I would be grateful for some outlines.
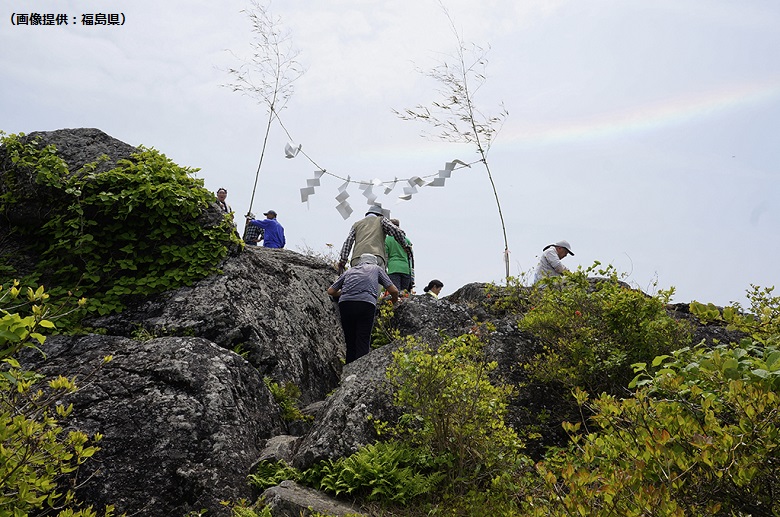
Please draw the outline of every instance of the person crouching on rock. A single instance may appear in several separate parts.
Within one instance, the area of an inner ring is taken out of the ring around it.
[[[339,305],[340,318],[346,342],[346,360],[347,364],[369,353],[371,336],[379,293],[378,288],[379,283],[386,288],[391,297],[392,303],[397,303],[399,292],[383,268],[378,265],[377,257],[373,254],[365,253],[360,256],[358,264],[345,272],[326,290],[328,295],[339,298]]]

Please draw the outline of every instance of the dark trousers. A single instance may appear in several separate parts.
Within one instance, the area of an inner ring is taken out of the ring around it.
[[[375,305],[368,302],[356,301],[345,301],[339,303],[339,307],[340,317],[346,343],[346,363],[349,363],[369,353],[370,349],[371,332],[373,326],[376,309]]]
[[[405,290],[410,291],[412,286],[412,279],[411,275],[407,274],[399,273],[390,273],[389,276],[391,280],[396,287],[400,292]]]

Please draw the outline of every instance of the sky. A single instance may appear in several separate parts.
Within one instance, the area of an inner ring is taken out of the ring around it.
[[[288,39],[304,73],[292,83],[294,90],[270,128],[261,168],[257,173],[269,112],[259,99],[233,91],[230,70],[250,57],[256,37],[245,11],[253,6],[246,0],[70,0],[0,0],[0,130],[10,134],[93,126],[128,144],[155,148],[180,165],[194,168],[209,190],[225,187],[241,231],[245,212],[277,211],[290,250],[320,254],[337,253],[352,226],[370,206],[358,182],[374,182],[378,201],[396,217],[414,245],[417,291],[435,277],[445,284],[442,297],[471,282],[504,282],[504,239],[495,194],[474,144],[433,139],[434,128],[419,121],[402,120],[393,112],[441,101],[442,84],[425,73],[454,60],[459,40],[488,49],[484,83],[470,95],[475,106],[489,116],[508,111],[486,155],[506,227],[511,274],[529,278],[545,246],[565,238],[576,254],[563,260],[571,270],[598,262],[615,267],[629,284],[650,293],[675,287],[674,302],[743,303],[750,284],[769,288],[779,281],[775,258],[780,252],[780,2],[765,0],[487,0],[393,0],[286,0],[264,4]],[[408,200],[398,199],[415,176],[431,181],[453,159],[473,165],[454,169],[443,187],[420,185]],[[65,15],[69,25],[23,25],[18,14]],[[343,219],[336,199],[347,178],[351,217]],[[299,191],[319,176],[319,184],[304,203]],[[84,25],[85,19],[118,19],[122,25]],[[286,145],[302,150],[294,158],[285,158]]]

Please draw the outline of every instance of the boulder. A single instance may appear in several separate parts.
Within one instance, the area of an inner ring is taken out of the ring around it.
[[[386,381],[385,372],[392,359],[392,352],[399,347],[400,343],[392,343],[371,352],[344,367],[340,385],[326,400],[319,417],[314,423],[313,429],[298,441],[292,465],[303,470],[322,460],[335,459],[351,455],[359,449],[377,440],[377,434],[373,422],[377,420],[395,422],[401,413],[392,405],[392,392]]]
[[[239,256],[228,258],[222,266],[222,274],[210,276],[190,286],[141,299],[129,305],[122,313],[95,319],[87,323],[112,335],[132,336],[141,330],[152,335],[174,335],[202,337],[226,349],[240,353],[265,376],[281,383],[291,382],[301,389],[301,404],[306,404],[323,399],[338,383],[346,350],[336,307],[325,292],[336,276],[330,265],[316,259],[286,249],[246,248]]]
[[[58,155],[66,164],[71,174],[79,174],[85,164],[99,162],[96,171],[111,170],[121,159],[129,159],[138,149],[112,137],[97,129],[90,128],[66,129],[44,132],[32,132],[20,138],[25,143],[35,141],[40,149],[50,145],[56,146]],[[0,194],[5,188],[4,176],[13,169],[15,178],[13,184],[14,194],[23,196],[23,202],[12,205],[4,214],[10,227],[21,226],[39,226],[45,222],[49,211],[50,193],[35,180],[36,173],[12,163],[4,148],[0,147]]]
[[[79,479],[88,480],[78,491],[79,498],[99,507],[112,503],[120,513],[155,516],[178,515],[207,508],[210,515],[228,515],[220,501],[248,498],[252,492],[245,479],[268,438],[284,433],[285,427],[276,404],[256,369],[239,356],[204,339],[191,337],[164,337],[142,342],[122,337],[92,335],[80,337],[51,337],[42,346],[48,359],[28,350],[24,355],[25,364],[43,373],[77,375],[82,389],[65,400],[75,405],[68,425],[91,434],[102,433],[101,450],[79,471]],[[106,355],[113,355],[113,360],[96,370]]]
[[[307,517],[315,515],[338,517],[360,517],[366,515],[356,506],[333,499],[319,492],[299,485],[293,481],[287,480],[277,486],[270,488],[263,492],[262,497],[274,517]]]

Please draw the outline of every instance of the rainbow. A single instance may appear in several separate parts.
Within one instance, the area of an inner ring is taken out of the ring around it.
[[[780,80],[776,81],[746,84],[724,88],[704,93],[697,93],[642,106],[635,109],[607,114],[585,121],[571,121],[564,124],[541,124],[535,127],[510,129],[506,127],[498,136],[496,142],[497,146],[509,143],[531,145],[547,145],[555,143],[588,139],[600,139],[659,129],[771,101],[780,97]]]

